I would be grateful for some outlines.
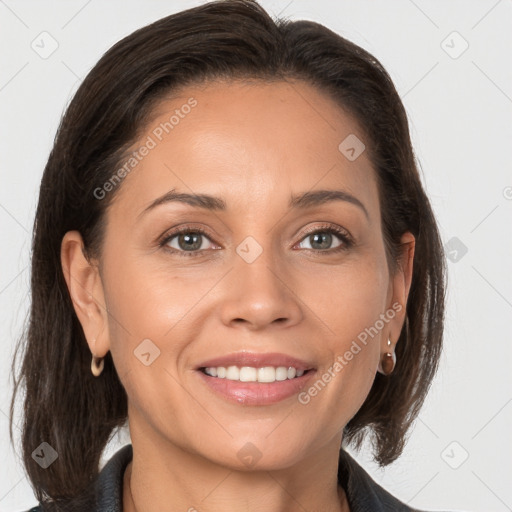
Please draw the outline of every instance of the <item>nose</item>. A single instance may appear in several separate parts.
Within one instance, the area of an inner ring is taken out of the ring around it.
[[[293,290],[293,281],[288,272],[284,272],[272,256],[271,250],[264,250],[260,256],[250,264],[241,258],[235,258],[235,267],[230,273],[221,307],[221,316],[224,324],[231,327],[238,327],[254,331],[263,329],[271,326],[283,328],[292,326],[300,322],[303,316],[303,312],[300,300]]]

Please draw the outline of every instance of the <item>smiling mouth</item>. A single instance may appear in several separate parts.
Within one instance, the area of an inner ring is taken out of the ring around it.
[[[207,376],[219,379],[242,382],[271,383],[282,381],[298,379],[312,370],[305,370],[296,368],[292,366],[276,366],[255,367],[245,366],[241,367],[235,366],[202,367],[198,369]]]

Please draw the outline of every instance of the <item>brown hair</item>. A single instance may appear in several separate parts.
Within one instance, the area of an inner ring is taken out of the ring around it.
[[[127,397],[108,352],[102,376],[95,378],[90,371],[91,354],[71,301],[60,264],[60,245],[65,232],[76,229],[82,234],[88,255],[100,255],[106,208],[116,195],[114,191],[101,201],[93,193],[112,176],[126,150],[133,144],[158,102],[181,87],[216,79],[303,80],[323,90],[358,121],[369,139],[367,145],[378,180],[384,238],[391,269],[395,269],[401,235],[408,230],[417,238],[412,281],[406,312],[407,321],[396,346],[397,366],[390,376],[377,375],[366,401],[344,429],[344,443],[359,448],[367,433],[372,434],[376,460],[382,466],[393,462],[403,450],[406,434],[423,403],[438,366],[441,349],[444,316],[445,262],[435,218],[421,183],[413,152],[405,110],[391,79],[377,59],[359,47],[316,22],[273,19],[253,0],[218,0],[168,16],[130,34],[107,51],[83,81],[62,118],[51,153],[43,173],[32,241],[31,302],[29,322],[16,348],[12,369],[13,373],[20,344],[25,349],[10,408],[10,438],[13,443],[12,425],[15,400],[20,384],[26,385],[22,431],[23,461],[39,502],[59,502],[76,497],[97,477],[101,455],[114,430],[124,426],[127,416]],[[58,461],[43,470],[33,459],[31,454],[44,440],[58,452]]]

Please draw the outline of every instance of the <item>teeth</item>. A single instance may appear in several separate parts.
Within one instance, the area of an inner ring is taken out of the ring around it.
[[[258,369],[258,382],[266,383],[270,382],[274,382],[276,379],[276,373],[275,368],[271,367],[264,367]]]
[[[240,380],[240,369],[235,366],[231,366],[227,368],[226,373],[226,377],[224,377],[228,380]]]
[[[256,368],[248,367],[243,367],[240,369],[239,376],[239,380],[243,382],[253,382],[258,380],[258,371]]]
[[[275,379],[278,381],[283,381],[287,379],[287,369],[284,367],[277,367],[275,373]]]
[[[236,366],[230,366],[228,367],[208,367],[203,370],[209,376],[231,380],[245,382],[250,382],[271,383],[277,381],[282,381],[302,376],[306,371],[292,367],[272,367],[270,366],[258,368],[245,366],[240,368]]]

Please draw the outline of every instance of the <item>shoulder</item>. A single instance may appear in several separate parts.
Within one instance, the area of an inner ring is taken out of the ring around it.
[[[338,483],[345,489],[351,512],[364,512],[370,510],[373,512],[385,512],[389,511],[400,512],[426,512],[411,507],[397,499],[377,483],[371,477],[358,463],[350,454],[343,449],[340,450],[338,473]]]
[[[107,462],[101,470],[96,478],[81,496],[69,501],[66,505],[66,510],[72,510],[78,512],[122,512],[122,491],[124,470],[128,464],[132,459],[133,453],[131,443],[119,449]],[[41,503],[25,512],[46,512],[54,508],[50,505],[44,505]]]

